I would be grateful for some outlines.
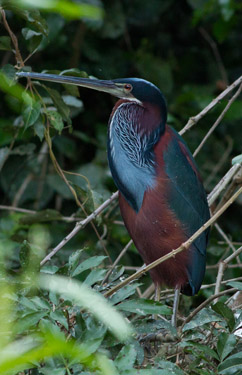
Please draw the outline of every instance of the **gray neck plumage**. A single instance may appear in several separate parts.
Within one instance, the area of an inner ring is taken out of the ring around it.
[[[142,125],[143,112],[145,109],[139,104],[131,102],[123,102],[116,110],[113,114],[109,123],[108,146],[108,159],[111,172],[116,185],[124,197],[137,213],[141,208],[145,191],[152,188],[155,184],[155,156],[153,150],[154,146],[158,141],[161,135],[161,130],[159,126],[149,132]]]

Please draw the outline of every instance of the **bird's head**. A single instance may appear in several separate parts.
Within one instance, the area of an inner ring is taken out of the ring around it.
[[[162,115],[162,119],[165,124],[167,115],[166,101],[161,91],[152,83],[143,79],[137,78],[126,78],[110,80],[103,80],[84,78],[69,76],[49,74],[26,72],[18,72],[16,74],[18,78],[24,77],[34,79],[75,85],[92,89],[99,91],[108,93],[120,99],[137,102],[136,103],[153,105],[159,107]]]
[[[117,92],[117,96],[124,99],[132,100],[136,100],[142,103],[147,102],[157,105],[162,106],[164,111],[166,111],[166,102],[164,97],[162,93],[159,88],[150,82],[146,80],[138,78],[125,78],[121,79],[117,79],[113,80],[113,81],[116,86],[118,90]],[[121,93],[119,92],[121,88]]]

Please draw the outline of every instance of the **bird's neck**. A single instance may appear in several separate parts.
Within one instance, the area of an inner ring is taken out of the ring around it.
[[[130,205],[138,212],[142,204],[145,191],[154,186],[156,173],[155,164],[155,155],[153,150],[155,145],[160,139],[163,130],[159,111],[155,108],[152,113],[151,109],[134,102],[120,101],[116,105],[111,115],[109,124],[108,147],[108,156],[110,168],[115,182],[117,186]]]

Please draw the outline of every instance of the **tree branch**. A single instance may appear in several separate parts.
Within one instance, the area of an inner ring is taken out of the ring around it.
[[[235,251],[235,252],[225,259],[219,263],[219,267],[217,276],[215,290],[215,294],[218,294],[220,289],[221,284],[224,272],[229,262],[238,256],[242,251],[242,245],[240,248]]]
[[[242,83],[242,76],[241,76],[235,81],[226,89],[219,95],[206,107],[198,114],[195,116],[190,118],[186,125],[184,127],[179,133],[181,135],[182,135],[187,131],[189,130],[199,121],[213,108],[226,96],[236,87]]]
[[[181,327],[181,331],[185,324],[186,324],[192,320],[196,314],[206,306],[209,304],[215,299],[230,293],[237,291],[237,288],[231,288],[216,294],[215,294],[211,296],[201,304],[195,309],[194,309],[190,315],[186,318]]]
[[[82,229],[90,222],[98,216],[103,210],[109,206],[111,202],[115,200],[118,196],[118,191],[114,193],[113,193],[111,197],[109,198],[101,205],[87,217],[83,220],[77,223],[76,224],[74,228],[57,246],[41,261],[40,265],[42,266],[47,262],[68,242]]]
[[[242,89],[242,83],[239,87],[239,88],[233,96],[228,102],[226,106],[220,115],[210,129],[199,145],[194,152],[193,155],[195,157],[201,149],[205,143],[206,141],[219,124],[225,115],[227,111],[228,111],[232,104],[237,98],[240,94]]]

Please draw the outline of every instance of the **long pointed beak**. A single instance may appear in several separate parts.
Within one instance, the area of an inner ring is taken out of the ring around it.
[[[123,90],[123,85],[117,84],[110,80],[101,80],[84,78],[69,76],[50,74],[39,73],[25,72],[17,72],[16,75],[19,79],[23,77],[32,79],[48,81],[59,83],[70,84],[78,86],[92,89],[108,93],[119,98],[128,98],[133,96],[127,93]]]

